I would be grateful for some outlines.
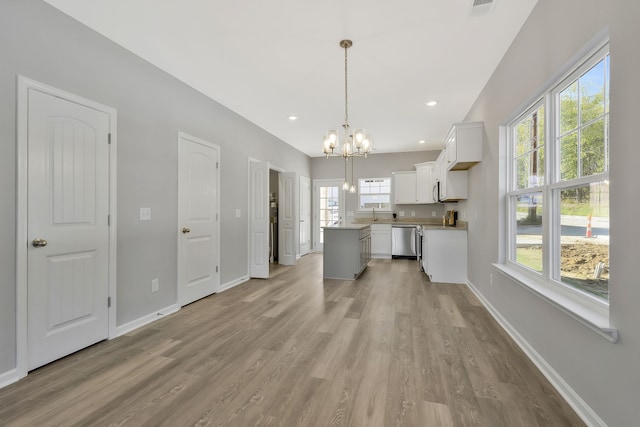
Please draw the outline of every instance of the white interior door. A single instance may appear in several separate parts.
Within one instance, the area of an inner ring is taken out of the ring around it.
[[[211,143],[180,133],[178,139],[179,152],[178,165],[178,299],[181,307],[218,291],[220,283],[219,258],[219,148]]]
[[[323,251],[324,235],[322,227],[342,224],[344,215],[344,191],[342,190],[343,180],[314,180],[314,249],[318,251]]]
[[[269,278],[269,229],[270,225],[269,212],[269,168],[267,162],[255,161],[250,161],[250,233],[250,276],[254,278]]]
[[[28,369],[33,369],[107,338],[109,333],[108,290],[109,282],[109,135],[110,117],[107,113],[29,88],[28,97],[28,112],[27,235],[29,240],[27,255],[27,321]]]
[[[279,241],[278,245],[279,253],[279,263],[285,265],[294,265],[296,261],[296,255],[299,238],[298,214],[297,210],[298,180],[295,172],[282,172],[279,176],[279,208],[278,212],[279,220]]]
[[[299,231],[300,239],[300,256],[307,255],[310,251],[311,239],[311,204],[310,197],[311,193],[310,184],[310,178],[302,176],[300,178],[300,233]]]

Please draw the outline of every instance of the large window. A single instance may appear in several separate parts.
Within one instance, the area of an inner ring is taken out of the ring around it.
[[[532,106],[508,126],[507,236],[507,261],[547,286],[560,287],[578,299],[583,298],[608,303],[609,265],[609,79],[610,60],[607,44],[587,58],[570,74],[560,80]]]
[[[391,210],[391,178],[388,177],[384,178],[367,178],[359,179],[359,210],[367,210],[378,209],[382,211],[387,211]]]

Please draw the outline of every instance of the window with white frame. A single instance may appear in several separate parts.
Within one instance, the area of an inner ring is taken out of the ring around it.
[[[579,298],[595,299],[608,304],[609,291],[609,80],[610,58],[607,44],[578,64],[575,70],[554,85],[534,104],[508,126],[507,231],[507,262],[538,278],[547,285],[563,288]]]
[[[391,211],[391,177],[386,177],[384,178],[362,178],[358,180],[359,210],[367,210],[378,209],[382,211]]]

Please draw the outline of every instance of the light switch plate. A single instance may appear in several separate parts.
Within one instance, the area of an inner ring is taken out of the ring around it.
[[[151,208],[140,208],[139,219],[142,221],[147,221],[151,220]]]
[[[404,217],[405,216],[405,212],[403,211],[399,211],[399,215],[400,217]]]
[[[236,209],[235,212],[235,216],[236,218],[240,218],[241,216],[241,211],[240,209]]]

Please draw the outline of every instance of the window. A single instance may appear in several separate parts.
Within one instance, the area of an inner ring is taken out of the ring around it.
[[[536,282],[561,290],[576,300],[600,301],[604,305],[608,304],[609,264],[609,81],[610,59],[607,44],[588,57],[571,73],[558,82],[508,126],[507,219],[507,263],[522,271]]]
[[[359,210],[368,210],[377,209],[389,211],[391,210],[391,180],[390,176],[385,178],[367,178],[359,179],[358,183],[359,189]]]

